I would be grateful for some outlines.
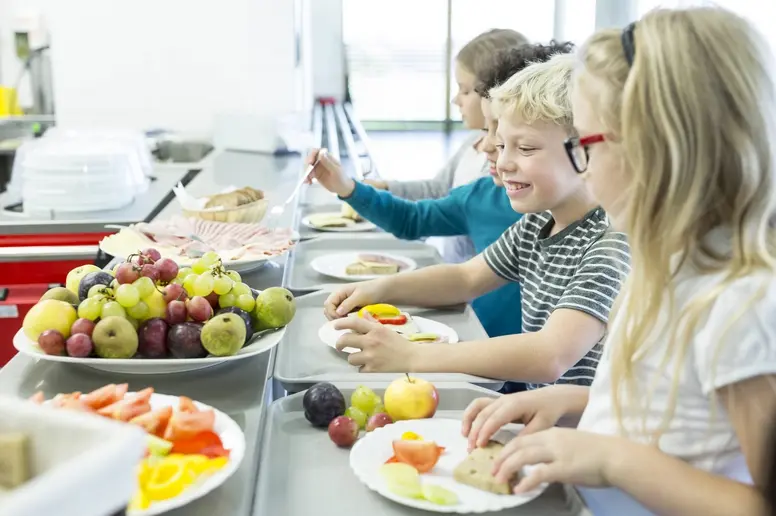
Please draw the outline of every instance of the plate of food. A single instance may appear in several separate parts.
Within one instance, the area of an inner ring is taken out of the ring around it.
[[[166,220],[135,224],[130,226],[121,228],[119,232],[102,239],[99,244],[101,250],[109,255],[125,259],[140,249],[155,248],[163,258],[173,259],[181,266],[193,266],[203,255],[214,252],[225,265],[238,272],[254,269],[271,258],[282,255],[292,248],[299,239],[299,235],[289,228],[281,229],[270,229],[256,224],[221,222],[176,216]]]
[[[512,494],[512,489],[519,479],[519,474],[504,483],[498,482],[491,472],[496,458],[503,445],[493,440],[486,447],[476,449],[469,453],[467,439],[461,435],[461,422],[457,420],[432,418],[427,419],[399,421],[373,430],[356,442],[350,453],[350,465],[358,479],[370,489],[393,501],[407,506],[434,512],[455,513],[482,513],[507,509],[525,504],[536,498],[547,488],[546,484],[525,494]],[[529,466],[520,475],[531,471]]]
[[[48,401],[42,392],[36,393],[30,400],[56,409],[79,411],[141,427],[148,433],[147,453],[138,466],[138,489],[127,510],[127,516],[154,516],[185,505],[207,494],[221,485],[238,469],[245,452],[245,437],[238,424],[226,414],[214,408],[186,397],[158,394],[150,387],[137,392],[128,392],[127,384],[109,384],[89,393],[60,393]]]
[[[74,268],[67,276],[64,287],[51,288],[26,314],[22,326],[13,339],[14,346],[21,353],[37,359],[85,365],[96,369],[127,374],[157,374],[196,370],[226,362],[244,359],[270,350],[282,339],[287,324],[293,319],[296,309],[294,296],[285,288],[273,287],[260,292],[249,287],[235,271],[226,269],[216,255],[202,257],[193,268],[179,268],[172,259],[161,258],[157,249],[147,249],[108,272],[89,264]]]
[[[378,322],[398,333],[412,342],[420,343],[446,343],[453,344],[458,342],[459,338],[456,331],[445,324],[425,318],[414,316],[391,305],[385,304],[367,305],[355,313],[348,315],[352,317],[364,317],[367,312]],[[319,338],[328,346],[335,348],[338,339],[350,330],[334,330],[334,321],[328,321],[319,330]],[[360,351],[354,348],[345,348],[342,351],[348,354]]]
[[[331,232],[358,232],[371,231],[376,229],[376,225],[364,219],[350,207],[347,203],[343,203],[340,212],[329,212],[312,214],[303,218],[302,222],[306,227],[320,231]]]
[[[417,263],[412,259],[391,254],[383,253],[370,253],[346,252],[344,253],[335,253],[319,256],[310,263],[311,268],[320,274],[347,281],[363,281],[414,270],[417,269]]]

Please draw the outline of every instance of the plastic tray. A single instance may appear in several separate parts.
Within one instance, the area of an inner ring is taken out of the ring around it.
[[[253,515],[316,516],[365,515],[398,516],[431,514],[395,503],[370,490],[358,481],[349,466],[349,450],[338,448],[330,441],[326,430],[312,427],[303,416],[302,392],[273,402],[268,408],[262,445],[258,482]],[[583,506],[574,489],[554,484],[538,498],[528,504],[514,509],[485,515],[577,516],[582,514]],[[445,418],[460,418],[467,405],[478,397],[499,395],[490,391],[463,383],[436,385],[440,392],[440,406],[435,416]],[[358,384],[352,383],[336,383],[347,399]],[[382,396],[385,384],[362,382]]]
[[[419,268],[442,263],[442,259],[437,249],[422,242],[414,241],[404,241],[378,234],[367,236],[362,234],[356,237],[351,234],[318,238],[297,244],[289,256],[283,282],[284,286],[296,294],[300,294],[323,290],[329,291],[349,282],[321,275],[308,266],[311,261],[320,256],[331,253],[352,251],[361,252],[383,252],[410,258],[416,261]]]
[[[350,365],[344,355],[323,343],[318,336],[319,329],[326,321],[322,307],[328,293],[319,292],[298,297],[296,315],[287,329],[283,340],[278,344],[273,377],[289,392],[299,392],[320,381],[337,382],[389,382],[398,377],[399,373],[360,373],[357,367]],[[466,305],[462,307],[446,309],[427,309],[411,308],[405,309],[410,313],[444,323],[456,330],[461,341],[469,341],[488,337],[470,306]],[[471,382],[492,389],[499,389],[504,382],[464,374],[452,373],[422,373],[416,375],[434,382]]]

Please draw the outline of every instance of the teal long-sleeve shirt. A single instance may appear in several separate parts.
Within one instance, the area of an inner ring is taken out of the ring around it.
[[[482,252],[523,216],[512,209],[504,189],[495,185],[490,177],[483,177],[463,186],[452,189],[445,198],[410,201],[399,198],[386,191],[382,191],[358,182],[350,197],[341,199],[347,202],[363,217],[400,239],[414,240],[426,237],[467,235],[471,238],[477,253]],[[521,333],[521,310],[520,287],[518,283],[511,283],[471,301],[472,305],[489,337]]]

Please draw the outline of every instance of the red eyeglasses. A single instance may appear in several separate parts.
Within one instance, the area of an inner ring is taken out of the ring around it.
[[[573,137],[565,140],[564,145],[568,156],[577,173],[581,173],[585,172],[588,166],[589,156],[589,147],[594,144],[606,141],[605,135],[601,134],[594,134],[583,137]]]

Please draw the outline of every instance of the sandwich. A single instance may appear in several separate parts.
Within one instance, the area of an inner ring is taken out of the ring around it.
[[[318,228],[327,228],[346,227],[354,225],[356,223],[351,219],[342,217],[338,214],[328,213],[324,213],[320,214],[316,214],[310,215],[308,220],[313,227]]]
[[[346,267],[346,274],[353,275],[388,275],[397,273],[408,266],[404,262],[380,255],[362,254],[357,257],[357,261],[351,264]]]
[[[364,219],[347,203],[343,203],[341,209],[340,216],[344,218],[352,220],[355,222],[362,222]]]
[[[516,473],[508,482],[498,482],[492,472],[495,462],[504,445],[491,440],[485,447],[475,449],[453,470],[453,477],[457,482],[485,491],[496,494],[511,495],[519,477]]]

